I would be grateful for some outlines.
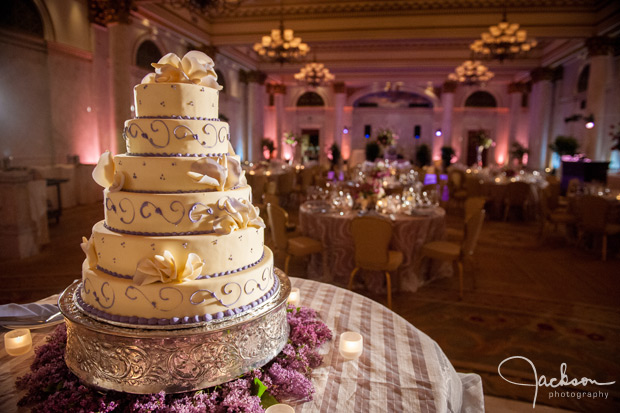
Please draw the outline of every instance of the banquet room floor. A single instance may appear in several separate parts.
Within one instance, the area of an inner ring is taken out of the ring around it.
[[[487,411],[531,411],[533,392],[531,388],[512,385],[498,377],[498,364],[505,358],[519,355],[532,360],[540,373],[552,377],[560,377],[560,363],[566,363],[569,377],[588,377],[600,382],[617,380],[620,364],[617,356],[620,352],[620,247],[616,239],[609,244],[613,252],[606,262],[602,262],[597,252],[568,243],[560,234],[552,234],[543,240],[538,238],[538,227],[535,223],[485,221],[479,243],[474,267],[466,268],[464,300],[458,300],[458,280],[454,277],[437,280],[421,288],[415,293],[393,293],[393,310],[438,342],[456,369],[462,372],[476,372],[482,376],[486,395],[490,396]],[[51,242],[40,254],[26,259],[0,262],[0,304],[12,302],[24,303],[34,301],[59,292],[79,276],[83,254],[79,245],[82,236],[88,237],[95,222],[103,218],[103,209],[99,203],[64,210],[59,224],[49,226]],[[551,412],[544,405],[574,411],[619,411],[620,393],[617,386],[603,389],[610,392],[607,400],[590,400],[567,397],[549,398],[541,390],[535,407]],[[512,366],[509,373],[523,381],[532,380],[531,368]],[[290,276],[305,277],[305,261],[293,259],[289,272]],[[448,215],[447,224],[449,228],[460,228],[463,220],[456,215]],[[385,295],[361,290],[357,292],[385,304]],[[276,257],[276,265],[283,269],[283,257]],[[507,399],[521,401],[517,405]]]

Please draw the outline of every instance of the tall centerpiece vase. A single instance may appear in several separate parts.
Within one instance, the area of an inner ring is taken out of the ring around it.
[[[477,147],[477,166],[480,168],[484,167],[483,166],[482,155],[485,148],[483,148],[485,147],[481,145]]]

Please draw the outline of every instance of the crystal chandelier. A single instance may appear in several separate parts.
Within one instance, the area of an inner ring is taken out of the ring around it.
[[[467,85],[484,84],[492,78],[494,77],[494,73],[489,71],[487,67],[483,65],[480,61],[467,60],[460,65],[455,70],[455,72],[448,75],[449,80],[455,81]]]
[[[295,37],[292,29],[285,29],[283,21],[283,9],[281,4],[281,11],[280,24],[278,29],[272,29],[270,36],[263,36],[261,43],[255,43],[253,49],[258,54],[261,59],[272,62],[278,62],[281,64],[295,62],[301,60],[310,50],[309,46],[301,41],[301,37]]]
[[[184,8],[189,10],[191,14],[199,14],[213,16],[234,10],[244,1],[242,0],[167,0],[165,1],[175,8]]]
[[[513,59],[524,55],[537,45],[536,40],[531,39],[527,40],[527,32],[523,29],[519,29],[519,24],[506,22],[506,13],[504,10],[502,20],[498,25],[490,26],[489,31],[481,34],[481,39],[475,41],[469,46],[476,58],[495,60],[502,62],[506,59]]]
[[[300,72],[296,73],[294,77],[298,82],[303,83],[309,86],[314,87],[331,82],[336,78],[324,65],[324,64],[314,61],[307,64],[301,68]]]

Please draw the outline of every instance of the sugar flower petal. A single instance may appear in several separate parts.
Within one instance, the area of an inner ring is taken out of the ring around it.
[[[182,268],[178,265],[171,252],[165,250],[163,255],[155,255],[153,259],[147,258],[140,261],[133,278],[134,284],[143,285],[159,282],[164,283],[177,282],[181,282],[185,280],[194,280],[199,276],[203,268],[204,263],[197,254],[193,253],[189,254]]]
[[[92,173],[93,178],[96,183],[105,188],[107,188],[112,184],[114,180],[115,168],[113,157],[109,151],[105,151],[101,156],[97,164]]]
[[[89,268],[95,268],[97,265],[98,259],[93,238],[92,235],[89,240],[82,236],[82,242],[80,245],[86,256],[86,260]]]
[[[221,165],[218,161],[209,157],[205,157],[193,163],[188,174],[193,179],[198,183],[208,185],[220,190],[224,189],[224,184],[226,181],[226,169],[225,165]]]
[[[204,265],[204,261],[201,260],[200,256],[194,253],[189,254],[182,272],[181,273],[178,278],[179,281],[190,280],[194,280],[200,275]]]
[[[177,68],[181,68],[181,59],[174,53],[169,53],[160,58],[160,60],[156,63],[155,63],[150,64],[155,68],[160,68],[164,66],[165,65],[169,65]]]
[[[121,191],[124,185],[125,181],[125,174],[119,171],[117,171],[114,175],[113,183],[112,184],[109,188],[110,193],[111,192],[116,192]]]

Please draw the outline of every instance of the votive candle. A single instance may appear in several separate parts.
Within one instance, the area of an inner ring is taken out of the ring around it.
[[[5,349],[8,354],[12,356],[19,356],[28,353],[32,347],[32,338],[29,329],[17,329],[4,334],[4,341]]]
[[[346,359],[350,360],[358,358],[362,354],[363,348],[363,337],[359,333],[353,332],[345,332],[340,335],[339,351],[341,356]]]
[[[265,410],[265,413],[295,413],[295,412],[294,408],[286,404],[276,404],[269,407]]]
[[[300,298],[300,292],[299,288],[292,288],[288,298],[287,300],[288,304],[290,304],[294,306],[299,306]]]

